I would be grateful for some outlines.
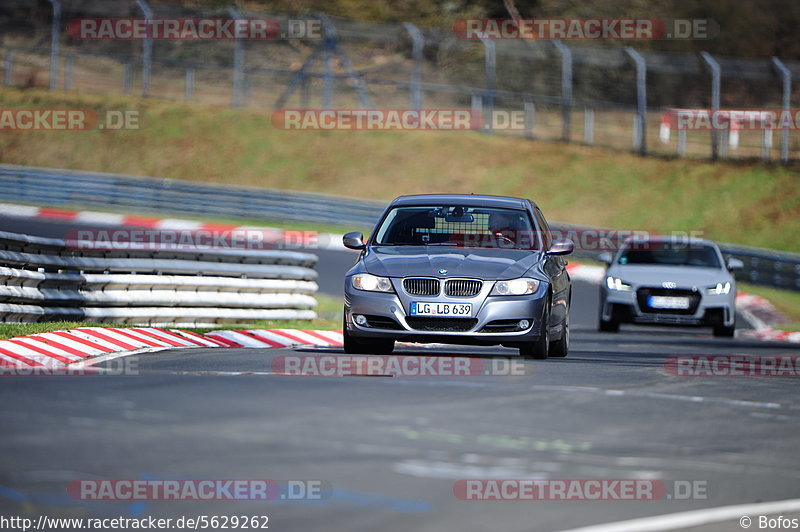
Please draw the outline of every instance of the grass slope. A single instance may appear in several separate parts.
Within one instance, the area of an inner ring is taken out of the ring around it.
[[[0,137],[0,159],[7,163],[70,168],[331,193],[387,200],[403,193],[466,192],[515,195],[535,199],[551,219],[567,222],[657,231],[701,230],[712,239],[800,252],[800,174],[795,169],[758,163],[714,163],[702,161],[642,158],[632,154],[589,147],[460,132],[351,132],[281,131],[270,125],[270,111],[227,108],[120,97],[1,89],[0,108],[89,108],[97,111],[131,109],[140,111],[140,129],[124,131],[98,130],[83,132],[4,132]]]
[[[136,174],[211,182],[291,189],[387,200],[404,193],[469,192],[529,197],[537,201],[552,220],[584,224],[655,231],[703,231],[707,237],[723,241],[800,252],[800,174],[796,169],[757,163],[734,163],[642,158],[632,154],[589,147],[460,132],[342,132],[280,131],[270,124],[270,111],[185,104],[125,97],[7,89],[0,89],[0,109],[29,108],[54,109],[78,108],[98,111],[131,109],[140,111],[140,129],[125,131],[97,130],[82,132],[9,132],[0,135],[0,160],[5,163]],[[749,286],[748,290],[768,297],[794,322],[800,321],[798,294]],[[338,328],[341,317],[335,314],[340,302],[324,301],[317,324],[263,323],[257,327],[306,326]],[[52,329],[52,323],[30,326],[0,328],[0,338]]]

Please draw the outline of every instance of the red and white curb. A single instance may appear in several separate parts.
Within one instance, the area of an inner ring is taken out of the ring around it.
[[[8,203],[0,203],[0,211],[3,215],[21,218],[35,218],[109,227],[121,227],[148,229],[154,231],[185,231],[208,234],[215,234],[235,232],[258,231],[262,236],[258,241],[268,244],[279,245],[284,244],[293,248],[346,250],[342,243],[342,234],[318,233],[311,231],[301,231],[267,227],[212,223],[174,218],[163,218],[128,215],[91,211],[77,210],[32,206]]]
[[[201,335],[190,331],[174,329],[168,330],[152,327],[128,328],[108,328],[86,327],[75,329],[35,334],[0,341],[0,368],[29,368],[56,369],[114,355],[154,352],[167,349],[208,347],[238,347],[281,348],[301,346],[328,347],[342,347],[342,333],[337,331],[295,330],[276,329],[272,330],[223,330]]]
[[[770,301],[763,297],[739,291],[736,298],[736,310],[755,328],[737,332],[737,337],[750,338],[761,340],[800,343],[800,332],[785,331],[773,328],[787,321],[773,305]],[[605,276],[606,267],[580,264],[568,264],[567,269],[572,279],[597,284],[602,283]]]
[[[255,330],[223,330],[206,333],[205,337],[219,342],[229,347],[276,348],[283,348],[301,346],[328,347],[341,347],[343,343],[342,331],[310,330],[282,329],[257,329]]]

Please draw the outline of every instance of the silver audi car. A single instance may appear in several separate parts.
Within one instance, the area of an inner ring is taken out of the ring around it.
[[[528,358],[565,357],[569,347],[569,311],[572,287],[563,256],[572,252],[575,246],[568,240],[554,241],[542,212],[532,201],[515,198],[471,195],[419,195],[396,198],[385,210],[369,239],[365,243],[361,232],[344,235],[344,246],[361,252],[356,264],[346,273],[343,334],[346,353],[390,354],[396,341],[432,343],[495,345],[518,348],[522,356]]]
[[[734,336],[736,284],[731,272],[744,266],[740,260],[731,257],[726,263],[718,246],[713,242],[704,239],[664,236],[652,236],[640,241],[627,240],[616,254],[604,253],[598,258],[609,265],[600,293],[599,331],[617,332],[621,323],[655,324],[712,327],[715,336],[728,337]]]

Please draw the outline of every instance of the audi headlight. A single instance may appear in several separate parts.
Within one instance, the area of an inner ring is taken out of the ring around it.
[[[536,292],[540,284],[539,280],[528,278],[520,278],[512,280],[497,281],[494,286],[490,295],[498,295],[502,296],[507,295],[527,295]]]
[[[631,285],[624,282],[619,278],[609,276],[606,279],[606,285],[610,290],[629,291],[631,290]]]
[[[394,290],[391,282],[389,278],[376,276],[366,273],[362,274],[353,275],[351,282],[354,289],[365,291],[386,292],[393,292]]]
[[[724,283],[718,283],[714,286],[709,287],[705,290],[707,294],[716,295],[721,295],[730,293],[731,287],[731,282],[726,282]]]

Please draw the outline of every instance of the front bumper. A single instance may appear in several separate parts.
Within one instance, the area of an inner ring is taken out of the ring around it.
[[[356,290],[351,287],[348,278],[345,289],[345,326],[349,334],[355,337],[405,341],[487,345],[513,345],[534,341],[539,338],[542,328],[542,318],[547,291],[547,283],[542,282],[535,293],[524,296],[488,296],[494,282],[486,281],[480,293],[474,297],[422,296],[413,296],[404,291],[400,282],[394,282],[396,293],[371,292]],[[468,318],[425,318],[421,320],[408,316],[411,302],[456,303],[471,303],[472,315]],[[356,324],[354,315],[364,315],[368,321],[366,325]],[[525,329],[519,329],[517,325],[523,319],[530,323]]]
[[[700,298],[694,307],[684,311],[661,311],[644,306],[642,297],[638,295],[641,287],[634,286],[628,291],[612,290],[602,285],[600,298],[601,304],[600,314],[603,320],[624,323],[655,324],[687,326],[732,326],[735,321],[735,289],[728,294],[708,294],[697,291],[695,295]],[[678,289],[683,293],[688,293],[691,289]]]

